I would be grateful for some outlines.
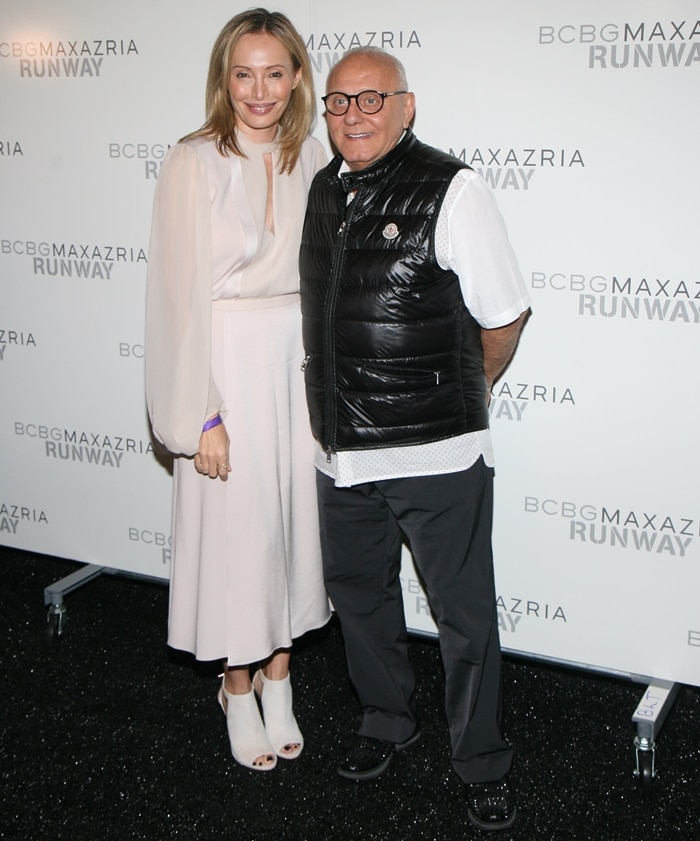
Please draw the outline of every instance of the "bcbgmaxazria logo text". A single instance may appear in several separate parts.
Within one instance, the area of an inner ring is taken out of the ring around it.
[[[586,504],[578,504],[572,501],[526,496],[524,500],[524,509],[527,514],[561,521],[570,540],[597,546],[602,545],[668,557],[685,558],[695,539],[700,536],[700,519],[675,513],[651,510],[638,510],[626,507]]]
[[[534,172],[544,170],[583,169],[585,165],[582,153],[578,148],[566,149],[562,148],[526,147],[519,148],[498,146],[471,147],[462,147],[461,151],[450,147],[448,153],[467,164],[480,174],[493,190],[528,190]]]
[[[99,432],[53,427],[47,424],[22,421],[14,421],[14,435],[35,442],[42,448],[47,458],[76,462],[105,467],[120,468],[125,454],[150,456],[155,453],[151,442],[116,434],[107,434]]]
[[[113,267],[147,262],[146,251],[142,248],[104,243],[68,242],[54,242],[16,239],[12,240],[2,238],[0,242],[0,254],[22,256],[31,259],[32,271],[34,275],[44,277],[79,278],[105,280],[111,280]]]
[[[585,52],[588,68],[594,70],[612,70],[654,68],[687,68],[700,65],[700,21],[645,21],[619,24],[611,23],[566,24],[562,25],[540,25],[538,29],[538,40],[540,45],[547,46],[559,45],[581,47]]]
[[[41,41],[0,41],[0,58],[17,61],[18,73],[21,78],[92,77],[100,77],[104,58],[130,57],[139,53],[134,39],[95,39],[77,40]]]
[[[511,421],[522,421],[526,410],[530,405],[541,406],[575,406],[576,402],[571,388],[562,385],[525,383],[505,380],[497,382],[493,388],[489,410],[492,419],[503,419]]]
[[[35,524],[48,525],[48,520],[46,513],[42,510],[27,506],[17,504],[13,502],[2,501],[0,504],[0,535],[5,534],[17,535],[19,526]]]
[[[692,325],[700,325],[700,281],[668,278],[638,277],[623,274],[615,275],[589,275],[567,272],[543,272],[531,272],[530,285],[533,290],[562,293],[574,293],[578,316],[586,318],[622,319],[630,321],[653,321]]]
[[[26,330],[8,329],[0,327],[0,363],[6,359],[6,350],[11,349],[37,348],[37,344],[34,334],[31,330]]]
[[[345,53],[352,49],[369,46],[376,47],[389,51],[401,49],[422,48],[421,40],[416,30],[366,30],[364,31],[322,32],[309,35],[306,40],[306,46],[313,70],[320,73],[330,70]]]

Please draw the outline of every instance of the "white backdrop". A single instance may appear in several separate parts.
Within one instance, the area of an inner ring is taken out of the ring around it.
[[[307,40],[320,96],[329,66],[349,47],[370,43],[387,47],[403,60],[418,103],[415,130],[420,138],[460,157],[480,171],[495,190],[532,296],[534,312],[514,362],[494,391],[492,425],[497,457],[496,559],[502,644],[507,650],[619,672],[700,684],[700,527],[697,363],[700,314],[700,273],[694,249],[700,227],[698,166],[700,38],[697,4],[687,0],[491,3],[436,1],[426,4],[285,0],[273,6],[288,13]],[[93,5],[77,0],[3,0],[0,16],[0,86],[4,113],[0,133],[0,543],[158,577],[168,576],[170,503],[169,461],[154,452],[143,401],[143,302],[152,191],[165,149],[203,120],[204,85],[210,48],[223,23],[248,4],[162,0]],[[417,631],[435,631],[408,557],[402,574],[409,625]],[[323,117],[315,132],[327,145]]]

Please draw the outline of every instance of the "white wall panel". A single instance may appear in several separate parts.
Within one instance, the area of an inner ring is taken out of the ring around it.
[[[700,28],[696,6],[687,0],[560,3],[548,0],[526,3],[331,3],[291,0],[277,4],[305,34],[321,95],[327,70],[346,48],[362,44],[385,45],[403,60],[418,103],[415,130],[420,138],[465,159],[488,179],[504,214],[533,300],[533,314],[512,365],[494,391],[492,426],[497,458],[495,545],[502,643],[506,649],[616,671],[700,684],[700,519],[697,373],[700,287],[696,250],[700,177],[697,165]],[[203,120],[204,85],[210,48],[223,23],[246,4],[123,1],[118,5],[5,0],[0,21],[0,87],[3,105],[0,160],[0,543],[160,577],[168,577],[170,500],[169,463],[154,452],[143,401],[143,302],[152,191],[164,150]],[[408,556],[403,577],[408,622],[415,630],[435,630]],[[322,117],[315,132],[327,144]]]

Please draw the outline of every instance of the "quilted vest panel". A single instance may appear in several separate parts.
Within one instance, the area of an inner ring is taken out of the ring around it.
[[[434,228],[446,192],[457,170],[465,164],[420,142],[410,133],[401,143],[373,166],[337,177],[341,161],[338,157],[316,176],[310,192],[300,254],[303,331],[306,356],[305,379],[312,431],[324,448],[331,451],[427,443],[489,426],[480,329],[464,304],[457,275],[440,267],[435,259]]]

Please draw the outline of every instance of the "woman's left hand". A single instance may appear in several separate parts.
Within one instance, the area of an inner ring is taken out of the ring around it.
[[[200,438],[199,449],[194,458],[195,469],[200,473],[214,479],[218,477],[223,481],[227,481],[231,468],[229,461],[229,449],[230,445],[229,438],[223,423],[202,432]]]

